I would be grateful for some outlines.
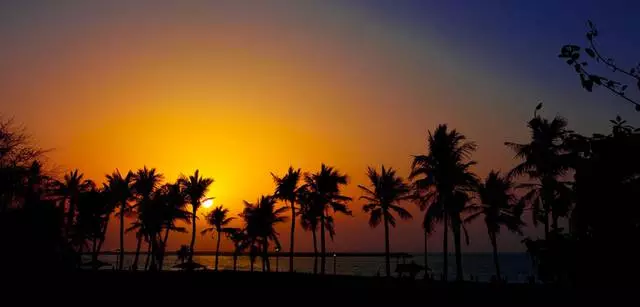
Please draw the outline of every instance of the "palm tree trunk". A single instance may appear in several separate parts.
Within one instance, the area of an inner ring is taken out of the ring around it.
[[[166,227],[161,249],[162,247],[161,253],[162,253],[159,260],[158,268],[161,272],[163,270],[163,266],[165,257],[166,255],[167,245],[169,233],[169,228],[167,228]]]
[[[388,211],[383,213],[384,219],[385,240],[385,256],[386,272],[386,276],[389,277],[391,276],[390,259],[390,251],[389,232],[389,228],[387,215]]]
[[[294,254],[295,228],[296,215],[295,208],[295,201],[291,201],[291,211],[292,219],[291,224],[290,241],[290,245],[289,266],[289,272],[293,273],[294,261]]]
[[[313,244],[314,254],[314,267],[313,271],[315,275],[316,274],[318,273],[318,258],[317,239],[316,231],[315,227],[312,231]]]
[[[270,266],[268,254],[268,239],[266,238],[264,238],[263,250],[263,254],[262,258],[263,262],[263,272],[270,272]]]
[[[442,278],[443,282],[448,280],[448,216],[446,210],[444,210],[443,215],[444,219],[443,220],[444,227],[443,236],[443,274]]]
[[[238,253],[236,252],[234,252],[233,257],[233,270],[234,272],[237,271],[237,263]]]
[[[461,244],[461,227],[458,216],[456,220],[452,222],[454,238],[455,253],[456,267],[456,280],[461,282],[464,278],[462,263]]]
[[[321,252],[320,256],[321,262],[320,261],[321,270],[320,268],[321,275],[324,275],[326,270],[325,253],[326,255],[325,236],[325,213],[324,210],[321,216],[321,232],[320,236]]]
[[[218,271],[219,252],[221,239],[221,234],[219,230],[217,232],[218,236],[217,237],[216,251],[215,256],[215,271]]]
[[[491,241],[493,252],[493,258],[496,271],[496,276],[498,281],[502,281],[501,276],[499,262],[498,255],[497,242],[496,237],[496,233],[494,232],[489,231],[489,237]]]
[[[425,279],[428,279],[425,277],[428,277],[428,242],[428,234],[426,230],[424,232],[424,259]]]
[[[124,256],[124,218],[125,202],[122,202],[120,209],[120,241],[119,266],[119,270],[122,271],[123,270]]]
[[[195,250],[194,251],[196,236],[196,210],[194,205],[193,207],[192,226],[192,234],[190,246],[189,260],[189,264],[193,262],[193,257]]]
[[[157,262],[159,255],[160,257],[160,252],[158,243],[157,238],[159,237],[155,233],[152,237],[150,244],[151,244],[151,261],[149,269],[153,271],[157,270]]]
[[[152,246],[151,239],[150,237],[148,244],[147,252],[144,269],[146,272],[149,268],[150,261],[152,250]]]
[[[141,248],[142,240],[142,235],[138,235],[137,238],[137,245],[134,260],[131,269],[135,271],[136,270],[138,269],[138,264],[139,256]],[[122,259],[121,261],[123,261]]]
[[[97,264],[96,266],[97,258],[97,245],[98,245],[97,241],[97,237],[93,237],[95,238],[92,238],[92,268],[93,270],[97,270]]]
[[[69,209],[67,213],[67,217],[66,234],[68,236],[72,227],[74,222],[75,212],[76,211],[75,207],[75,203],[71,197],[69,199]]]
[[[109,221],[108,217],[101,232],[101,236],[96,249],[94,252],[94,264],[96,264],[98,259],[99,254],[102,248],[103,244],[105,240],[106,232],[108,227]]]

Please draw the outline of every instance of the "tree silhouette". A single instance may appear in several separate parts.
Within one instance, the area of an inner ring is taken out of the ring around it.
[[[236,271],[237,269],[237,259],[241,252],[247,248],[249,241],[248,237],[245,231],[238,228],[227,228],[226,234],[228,238],[232,242],[234,246],[233,259],[233,270]]]
[[[27,178],[36,179],[32,176],[37,163],[37,171],[41,175],[40,179],[47,182],[46,183],[48,189],[50,178],[42,174],[41,164],[38,161],[45,152],[32,144],[31,140],[24,127],[15,124],[13,119],[5,119],[0,116],[0,213],[4,212],[13,207],[18,207],[25,203],[35,204],[40,202],[36,201],[29,202],[28,195],[24,193],[28,191],[34,192],[33,190],[25,189],[24,182],[28,180]],[[36,187],[34,184],[30,187]]]
[[[431,232],[435,222],[443,222],[443,255],[444,259],[443,272],[444,280],[448,275],[448,233],[449,225],[453,226],[454,237],[456,238],[456,253],[457,279],[461,280],[463,275],[459,249],[460,223],[460,212],[463,208],[464,194],[472,190],[477,182],[476,176],[470,171],[470,167],[475,165],[475,161],[469,160],[472,153],[476,148],[475,143],[467,141],[466,137],[455,130],[449,131],[447,125],[438,125],[434,132],[429,132],[428,143],[428,154],[415,156],[412,165],[410,179],[414,180],[414,186],[421,209],[426,210],[423,226],[427,232]]]
[[[564,118],[557,116],[551,121],[541,117],[536,112],[541,109],[542,104],[538,104],[533,118],[528,122],[528,126],[531,131],[531,139],[530,143],[520,144],[508,142],[504,144],[514,150],[517,158],[523,161],[509,173],[509,176],[527,175],[532,182],[520,186],[530,190],[523,198],[533,207],[534,225],[540,220],[544,224],[545,238],[549,236],[550,229],[557,230],[559,217],[567,215],[569,205],[559,200],[566,200],[565,196],[568,192],[567,184],[558,180],[570,169],[570,157],[567,153],[565,141],[571,132],[567,128],[567,122]],[[550,216],[552,221],[550,226]]]
[[[66,229],[65,233],[66,233],[68,237],[70,231],[73,226],[76,214],[76,209],[80,193],[90,190],[94,184],[89,180],[83,180],[84,175],[76,169],[66,174],[65,174],[62,180],[55,183],[54,194],[60,197],[63,204],[67,206]]]
[[[640,90],[640,64],[630,68],[626,68],[617,64],[613,58],[605,57],[597,46],[596,37],[600,34],[591,20],[587,21],[588,29],[586,34],[587,44],[584,48],[577,45],[571,44],[564,45],[561,49],[559,57],[567,62],[567,64],[573,68],[580,78],[581,84],[584,89],[591,92],[595,86],[603,87],[613,94],[634,105],[636,111],[640,111],[640,103],[638,99],[630,97],[627,92],[628,84],[624,81],[617,81],[621,78],[631,79],[632,86],[637,85],[637,89]],[[600,64],[609,70],[611,75],[617,72],[618,76],[606,77],[595,73],[586,67],[596,66]],[[595,61],[596,65],[587,65]]]
[[[158,262],[159,269],[163,270],[164,257],[166,250],[169,235],[171,231],[183,233],[188,231],[183,227],[176,226],[176,221],[181,221],[190,224],[191,222],[191,213],[186,210],[187,199],[181,186],[178,182],[171,184],[166,184],[157,190],[155,197],[157,198],[160,204],[159,210],[162,210],[161,217],[162,223],[164,230],[164,236],[161,242],[158,243],[160,249],[157,257],[159,258]]]
[[[285,202],[289,202],[291,209],[291,222],[289,258],[289,272],[293,272],[294,264],[294,251],[295,233],[296,211],[295,207],[300,189],[299,184],[301,177],[301,169],[294,170],[293,167],[289,167],[287,173],[281,178],[272,173],[272,176],[276,185],[274,196],[277,199]]]
[[[104,235],[113,207],[107,200],[104,193],[96,189],[82,192],[78,194],[77,203],[77,213],[76,220],[70,234],[72,244],[78,247],[78,251],[80,252],[91,243],[91,251],[92,258],[91,265],[93,269],[99,268],[98,261],[98,256],[104,239]]]
[[[319,172],[305,175],[305,180],[307,187],[312,195],[312,201],[322,208],[320,218],[321,268],[321,274],[325,274],[326,270],[326,259],[325,230],[329,222],[329,208],[335,213],[339,212],[347,215],[351,215],[351,211],[347,208],[347,202],[351,201],[351,198],[341,194],[340,187],[347,184],[348,180],[347,176],[343,175],[332,167],[328,166],[323,163]]]
[[[387,169],[382,165],[380,174],[376,170],[369,167],[367,173],[372,189],[362,185],[358,186],[365,194],[359,198],[368,201],[363,207],[363,211],[370,214],[369,225],[376,228],[382,221],[385,229],[385,254],[386,274],[387,278],[391,276],[390,261],[389,226],[395,227],[396,223],[392,213],[396,212],[401,219],[408,219],[412,218],[411,214],[405,209],[400,206],[400,201],[408,199],[410,189],[403,179],[396,175],[396,171],[391,168]]]
[[[197,210],[201,205],[205,198],[210,186],[215,181],[211,178],[205,178],[200,176],[199,170],[196,170],[194,175],[187,177],[183,176],[178,180],[183,187],[185,195],[192,208],[192,234],[190,248],[191,253],[189,257],[189,263],[193,264],[193,258],[196,236],[196,228]]]
[[[281,215],[288,209],[286,207],[276,208],[276,200],[271,196],[263,196],[254,204],[244,201],[245,207],[240,216],[244,220],[245,228],[248,237],[251,242],[251,246],[261,247],[263,263],[263,271],[270,271],[270,266],[268,256],[269,241],[273,241],[278,248],[281,247],[278,238],[278,233],[274,227],[279,223],[285,222],[287,218]]]
[[[310,192],[305,184],[298,192],[298,200],[300,207],[300,224],[303,230],[312,232],[312,238],[314,254],[314,267],[313,271],[316,275],[318,271],[318,258],[317,237],[317,233],[320,217],[322,214],[323,208],[321,203],[313,200],[314,194]],[[330,234],[333,234],[333,226],[330,229]]]
[[[149,231],[156,231],[157,225],[154,223],[158,216],[152,215],[154,210],[151,208],[156,204],[151,204],[152,195],[158,187],[163,179],[163,175],[154,168],[149,169],[145,166],[136,172],[133,179],[133,186],[136,196],[136,202],[135,206],[138,214],[138,221],[134,225],[139,231],[136,236],[138,241],[137,243],[136,252],[132,267],[133,270],[137,270],[137,268],[142,240],[148,237],[146,236],[152,232]],[[145,229],[144,225],[150,225],[153,224],[153,229]],[[146,213],[146,217],[143,213],[144,219],[141,219],[141,214],[142,212]],[[148,244],[154,244],[150,240]]]
[[[120,223],[119,228],[119,248],[119,270],[123,270],[124,248],[124,229],[125,231],[124,220],[125,215],[129,210],[128,203],[134,198],[132,185],[133,185],[134,174],[130,171],[123,177],[117,168],[116,171],[111,174],[106,176],[107,182],[105,187],[109,195],[109,199],[113,204],[115,206],[119,207],[119,219]]]
[[[186,260],[188,260],[190,254],[189,247],[188,245],[181,245],[181,247],[176,252],[177,256],[177,260],[179,261],[184,265]]]
[[[513,193],[514,183],[507,177],[502,177],[499,172],[491,171],[484,182],[480,183],[477,188],[477,195],[479,196],[480,204],[475,204],[467,207],[466,211],[472,214],[465,218],[464,223],[470,223],[474,221],[479,217],[483,216],[488,233],[492,248],[497,280],[502,280],[498,256],[497,237],[502,226],[513,232],[523,235],[521,229],[524,225],[521,217],[523,210],[523,203],[518,201],[517,197]]]
[[[226,227],[231,221],[236,219],[232,217],[228,217],[229,210],[222,206],[218,206],[208,214],[205,217],[206,223],[212,227],[205,228],[202,232],[203,236],[204,235],[210,232],[215,232],[217,234],[217,238],[215,258],[215,269],[217,272],[218,268],[219,253],[221,238],[222,234],[229,232],[231,228]]]

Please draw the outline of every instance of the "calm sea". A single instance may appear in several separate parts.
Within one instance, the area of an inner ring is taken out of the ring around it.
[[[335,258],[335,273],[342,275],[373,276],[384,275],[384,256],[340,256]],[[499,255],[502,276],[509,282],[520,283],[527,282],[528,277],[534,272],[530,258],[526,253],[503,253]],[[468,280],[489,281],[495,273],[492,256],[488,253],[464,253],[463,260],[464,277]],[[434,277],[439,279],[442,273],[443,261],[442,253],[429,253],[427,261]],[[299,272],[313,273],[313,257],[296,257],[294,261],[294,271]],[[288,257],[270,257],[271,270],[288,271]],[[214,268],[214,255],[195,255],[194,260],[210,269]],[[219,256],[219,269],[226,270],[233,270],[233,258],[229,256]],[[249,271],[250,267],[249,256],[239,256],[237,266],[239,270]],[[165,260],[164,266],[168,271],[175,265],[180,263],[175,255],[168,255]],[[455,256],[449,255],[449,279],[455,278]],[[424,266],[424,254],[411,254],[412,258],[406,260],[406,264],[412,261]],[[118,258],[116,255],[101,255],[100,260],[115,266]],[[327,257],[326,269],[328,274],[334,274],[334,257]],[[134,256],[127,254],[125,258],[125,267],[131,266]],[[141,269],[145,266],[146,255],[141,254],[138,265]],[[258,257],[253,270],[261,271],[261,261]],[[393,273],[399,260],[392,258],[391,264]],[[418,278],[423,277],[421,272]]]

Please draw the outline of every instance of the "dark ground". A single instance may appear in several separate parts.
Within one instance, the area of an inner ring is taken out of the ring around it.
[[[597,289],[579,290],[551,286],[519,284],[497,285],[482,283],[448,283],[351,276],[316,276],[309,274],[230,272],[124,272],[106,271],[96,272],[86,271],[73,273],[21,274],[4,274],[1,290],[4,303],[0,300],[0,306],[16,306],[11,299],[17,299],[20,303],[32,301],[52,306],[83,305],[114,305],[120,306],[141,305],[166,306],[170,305],[227,306],[356,306],[485,306],[589,306],[610,303],[617,306],[614,300],[623,303],[621,295],[609,296]]]

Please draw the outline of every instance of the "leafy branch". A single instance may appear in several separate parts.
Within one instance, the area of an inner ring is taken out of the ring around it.
[[[622,68],[615,63],[614,59],[604,57],[598,48],[595,39],[598,35],[598,31],[592,22],[588,21],[589,30],[586,34],[588,42],[588,47],[583,48],[572,44],[564,45],[561,49],[559,57],[565,59],[567,64],[573,67],[580,77],[582,87],[587,91],[592,92],[594,86],[601,86],[635,106],[636,111],[640,111],[640,101],[629,97],[626,92],[628,85],[612,78],[606,77],[592,73],[587,70],[588,62],[589,58],[600,64],[604,65],[614,73],[618,73],[634,80],[640,91],[640,64],[634,68],[628,69]],[[582,51],[589,57],[587,59],[581,60]]]

